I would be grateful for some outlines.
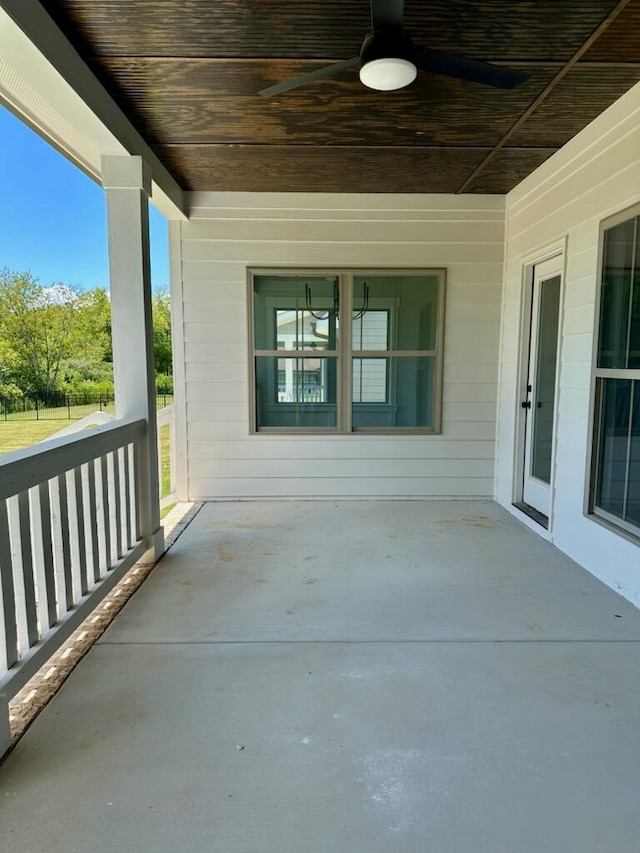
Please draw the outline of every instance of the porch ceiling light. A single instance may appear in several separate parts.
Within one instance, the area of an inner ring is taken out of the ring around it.
[[[406,87],[416,79],[417,73],[417,67],[413,61],[414,49],[410,39],[405,33],[401,32],[383,33],[375,32],[368,35],[363,44],[360,56],[361,62],[361,68],[359,74],[361,82],[367,87],[380,91],[390,91]]]
[[[417,75],[417,67],[409,61],[404,59],[389,57],[371,61],[360,69],[360,81],[369,88],[381,91],[389,91],[399,89],[407,86],[414,81]]]

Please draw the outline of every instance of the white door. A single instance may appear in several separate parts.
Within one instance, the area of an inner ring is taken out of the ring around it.
[[[535,266],[532,290],[530,340],[526,398],[521,402],[525,413],[525,440],[524,463],[523,502],[544,516],[549,517],[553,450],[553,431],[555,416],[559,313],[562,269],[562,255]]]

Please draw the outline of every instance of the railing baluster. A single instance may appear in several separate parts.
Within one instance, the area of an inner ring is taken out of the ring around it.
[[[85,529],[85,515],[82,476],[82,471],[80,466],[74,469],[75,503],[78,544],[78,555],[79,563],[78,568],[80,579],[80,587],[82,596],[87,593],[89,586],[88,582],[87,559]]]
[[[119,450],[113,451],[113,477],[115,513],[116,558],[120,558],[123,554],[122,531],[122,501],[121,488],[120,465],[120,455]]]
[[[8,514],[7,501],[3,499],[0,503],[0,580],[2,599],[2,615],[4,639],[4,649],[5,665],[8,670],[18,661],[18,643],[16,619],[16,604],[13,571],[13,563],[10,544]]]
[[[111,516],[110,507],[109,484],[108,459],[107,455],[103,455],[100,460],[101,470],[102,492],[103,523],[104,527],[105,555],[104,573],[106,573],[112,564],[111,541]]]
[[[70,610],[73,606],[74,602],[73,579],[70,536],[69,523],[68,496],[66,473],[62,473],[57,478],[60,517],[59,519],[62,549],[62,561],[65,591],[65,607],[66,611]]]
[[[126,550],[129,550],[133,544],[133,540],[131,520],[131,484],[130,479],[131,475],[130,462],[130,446],[126,445],[123,449],[123,492],[125,508],[124,513],[124,522],[125,542]]]
[[[139,493],[137,477],[134,474],[134,495],[135,517],[135,535],[137,542],[141,536],[140,532],[141,528],[139,505]],[[135,443],[133,452],[134,472],[138,471],[140,463],[140,448],[138,443]]]
[[[24,586],[22,574],[22,552],[21,543],[20,520],[19,492],[7,500],[7,506],[9,533],[9,540],[11,552],[11,562],[13,574],[15,605],[15,616],[17,633],[18,651],[19,656],[25,653],[29,642],[28,638],[26,609],[24,597]]]
[[[104,493],[105,488],[104,483],[103,456],[94,460],[93,464],[96,481],[96,493],[97,534],[99,554],[99,577],[102,578],[106,570],[108,563],[108,546],[105,520],[104,501],[105,500]]]
[[[76,503],[76,491],[74,469],[66,471],[69,533],[73,595],[74,602],[83,594],[81,589],[82,585],[80,571],[81,562],[79,546],[80,542],[79,537]]]
[[[39,505],[41,525],[41,557],[43,564],[44,580],[48,626],[50,629],[57,621],[57,613],[52,534],[52,526],[49,481],[39,484],[38,490],[39,496]],[[39,605],[42,607],[42,600]]]
[[[22,577],[28,648],[33,645],[39,640],[36,598],[36,594],[31,537],[31,531],[29,497],[28,490],[20,493],[18,500],[20,541],[22,570]]]
[[[121,532],[123,555],[129,550],[129,539],[127,513],[128,511],[127,488],[126,456],[127,448],[122,446],[118,451],[120,500],[121,512]]]
[[[118,540],[116,518],[117,495],[115,489],[114,476],[114,455],[111,451],[107,457],[107,480],[109,499],[109,523],[111,548],[108,567],[110,568],[118,559]]]
[[[131,540],[133,544],[140,539],[137,530],[137,499],[136,490],[135,457],[135,449],[136,445],[133,443],[128,446],[129,468],[129,482],[128,486],[130,505],[130,518],[129,523]]]
[[[97,505],[95,466],[95,460],[87,463],[88,487],[89,523],[92,561],[92,578],[95,583],[100,580],[100,568],[99,535]]]
[[[49,627],[47,610],[46,589],[44,570],[43,542],[42,521],[38,488],[28,489],[29,514],[31,538],[33,582],[36,590],[36,605],[38,636],[42,637]]]
[[[56,593],[56,615],[59,620],[66,611],[65,601],[66,595],[64,573],[64,552],[60,519],[60,499],[58,478],[49,480],[50,505],[51,515],[51,529],[53,553],[53,568]]]

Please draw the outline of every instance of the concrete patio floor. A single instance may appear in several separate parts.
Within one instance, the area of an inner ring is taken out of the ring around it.
[[[4,853],[112,853],[425,853],[636,853],[640,848],[640,613],[491,502],[273,502],[207,504],[0,768],[0,850]]]

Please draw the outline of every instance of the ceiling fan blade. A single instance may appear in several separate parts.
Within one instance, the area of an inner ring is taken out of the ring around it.
[[[372,31],[381,31],[398,29],[403,30],[404,6],[404,0],[370,0],[372,27]]]
[[[507,89],[514,88],[526,81],[530,75],[517,70],[430,49],[415,45],[415,59],[417,66],[421,69],[475,82],[490,86]]]
[[[264,89],[258,92],[260,96],[267,98],[272,97],[303,86],[320,78],[334,76],[359,64],[361,58],[357,56],[350,59],[335,63],[316,70],[296,78]]]

